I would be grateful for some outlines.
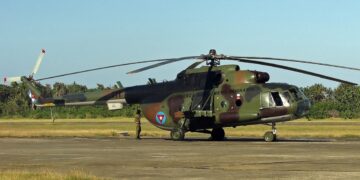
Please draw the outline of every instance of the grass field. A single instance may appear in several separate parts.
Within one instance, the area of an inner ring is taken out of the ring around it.
[[[57,119],[54,123],[50,120],[18,119],[0,119],[0,137],[115,137],[119,136],[119,132],[127,132],[133,137],[135,126],[132,118],[108,118],[106,119]],[[291,138],[360,138],[360,119],[351,120],[337,119],[314,120],[310,121],[304,119],[277,124],[279,138],[280,137]],[[271,127],[264,125],[252,125],[250,126],[243,126],[235,128],[225,128],[226,135],[230,137],[262,137],[265,131],[271,130]],[[158,129],[145,120],[142,120],[142,135],[152,137],[169,137],[169,132]],[[192,133],[187,133],[187,137],[209,137],[206,134]]]
[[[52,120],[20,119],[0,119],[0,137],[22,137],[26,138],[37,137],[109,137],[118,138],[120,132],[128,132],[130,136],[134,137],[135,124],[133,118],[108,118],[104,119],[59,119],[54,122]],[[277,124],[279,138],[313,138],[360,139],[360,119],[351,120],[339,119],[311,120],[303,119]],[[31,180],[80,179],[93,180],[102,179],[86,172],[79,170],[75,170],[67,172],[59,171],[56,169],[41,169],[37,170],[17,169],[0,171],[0,179],[9,180],[18,179]],[[225,128],[226,136],[234,138],[242,138],[251,137],[262,138],[264,132],[270,130],[271,126],[261,125],[252,125],[233,128]],[[149,137],[154,137],[169,138],[169,132],[158,129],[145,120],[142,120],[142,135]],[[186,137],[210,137],[206,134],[191,133],[187,133]]]

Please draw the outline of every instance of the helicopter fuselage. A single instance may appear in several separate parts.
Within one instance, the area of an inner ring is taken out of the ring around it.
[[[162,129],[171,131],[175,128],[184,127],[188,131],[196,131],[214,128],[243,126],[241,125],[261,124],[292,120],[305,116],[308,112],[310,108],[310,102],[300,90],[295,86],[283,83],[267,83],[270,77],[267,73],[258,71],[240,70],[239,66],[235,65],[223,65],[221,66],[205,66],[198,68],[191,68],[180,72],[175,80],[158,83],[153,83],[125,88],[66,95],[60,97],[35,99],[36,105],[40,107],[55,106],[78,105],[102,105],[115,106],[115,109],[122,107],[123,104],[139,104],[145,117],[154,125]]]

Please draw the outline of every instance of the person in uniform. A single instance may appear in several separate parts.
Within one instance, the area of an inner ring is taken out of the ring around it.
[[[140,139],[141,127],[141,111],[138,109],[136,112],[135,118],[136,128],[136,139]]]

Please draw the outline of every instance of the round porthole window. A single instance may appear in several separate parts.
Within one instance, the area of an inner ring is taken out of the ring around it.
[[[221,107],[224,108],[228,107],[227,106],[227,102],[226,101],[222,101],[221,103]]]
[[[241,99],[239,99],[235,101],[236,106],[239,107],[243,104],[242,103]]]

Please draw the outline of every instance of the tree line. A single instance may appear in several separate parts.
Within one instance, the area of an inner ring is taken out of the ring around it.
[[[106,106],[89,106],[67,107],[45,108],[35,111],[31,109],[31,101],[28,96],[28,88],[22,83],[12,83],[10,86],[0,85],[0,117],[5,118],[34,118],[38,119],[56,117],[57,118],[93,118],[116,117],[120,116],[127,117],[132,117],[138,107],[134,105],[130,106],[125,106],[124,109],[115,111],[109,111]],[[340,117],[348,119],[360,117],[360,87],[342,84],[335,88],[328,88],[320,84],[314,84],[314,85],[302,88],[301,88],[305,95],[311,100],[312,106],[309,114],[309,118],[320,119],[334,117]],[[75,83],[67,84],[56,82],[53,86],[49,85],[42,86],[41,90],[45,96],[61,96],[70,93],[79,93],[87,91],[96,91],[115,88],[117,87],[105,87],[104,85],[98,84],[96,88],[89,89],[86,86]]]
[[[325,87],[321,84],[315,84],[308,87],[302,88],[305,95],[311,100],[312,106],[310,110],[309,116],[310,118],[319,119],[334,117],[341,117],[346,119],[359,118],[360,116],[360,86],[354,86],[345,84],[341,84],[337,87],[333,89]]]

